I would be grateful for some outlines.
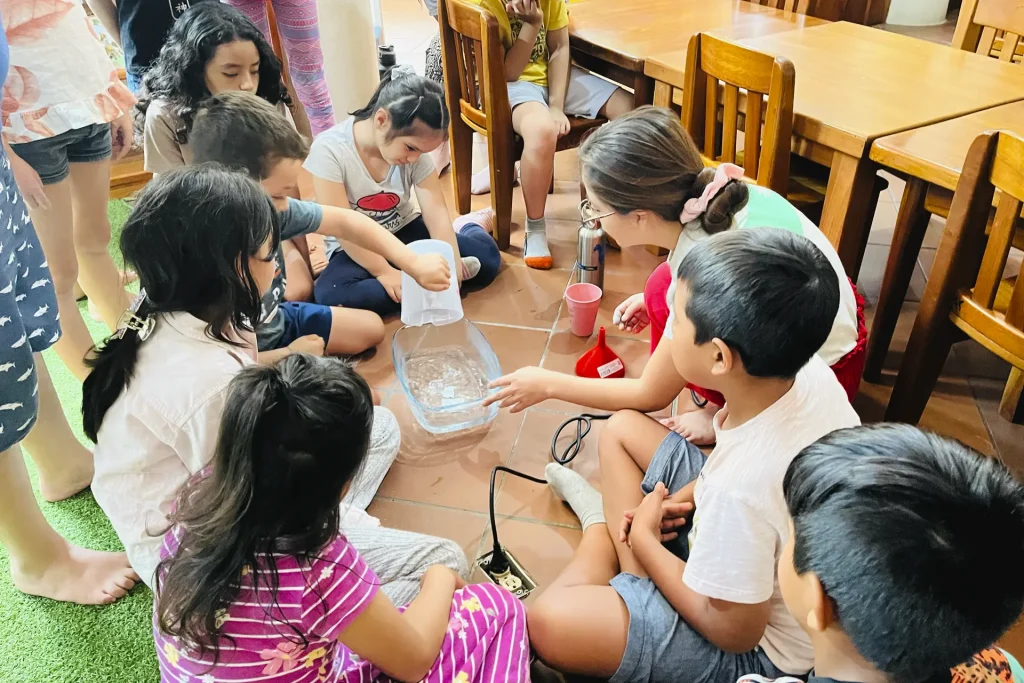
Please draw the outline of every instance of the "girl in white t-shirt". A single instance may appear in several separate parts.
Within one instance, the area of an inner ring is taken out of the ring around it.
[[[161,174],[141,192],[121,235],[121,250],[127,263],[137,270],[142,289],[117,332],[96,351],[83,390],[83,425],[86,435],[96,443],[93,494],[124,545],[133,568],[152,587],[168,515],[178,489],[211,463],[231,378],[257,361],[257,344],[252,322],[259,319],[263,296],[273,281],[279,237],[278,214],[264,188],[241,173],[201,165]],[[398,453],[400,435],[396,417],[384,407],[375,408],[370,451],[360,473],[343,502],[345,533],[377,572],[387,575],[389,596],[401,600],[412,599],[426,565],[440,563],[465,570],[463,551],[450,541],[382,528],[364,512]]]
[[[698,149],[675,115],[666,109],[644,106],[597,130],[578,150],[588,200],[582,206],[583,219],[600,220],[602,226],[621,246],[656,245],[672,250],[668,261],[654,270],[643,292],[627,298],[614,312],[620,328],[637,334],[650,325],[652,353],[664,334],[670,334],[671,285],[678,265],[693,245],[715,233],[734,228],[778,228],[802,235],[814,243],[834,267],[840,286],[840,306],[830,334],[818,355],[833,368],[851,399],[856,393],[863,367],[866,337],[863,315],[863,301],[847,276],[833,246],[819,229],[783,197],[768,189],[742,182],[742,169],[726,163],[716,169],[704,167]],[[714,442],[712,418],[723,402],[721,395],[691,386],[694,409],[662,422],[698,445]]]
[[[438,175],[429,153],[446,144],[449,116],[441,84],[417,75],[410,67],[398,66],[386,73],[369,103],[352,117],[316,137],[303,167],[313,174],[316,199],[322,204],[354,209],[374,219],[406,244],[425,239],[448,241],[462,267],[456,269],[459,281],[480,289],[496,278],[502,258],[489,229],[493,223],[493,213],[488,209],[464,216],[452,223]],[[399,313],[401,297],[401,273],[382,257],[354,246],[327,239],[326,250],[329,262],[316,281],[314,293],[317,304],[369,310],[383,316]]]

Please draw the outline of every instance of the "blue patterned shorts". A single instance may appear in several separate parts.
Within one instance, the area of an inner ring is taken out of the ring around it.
[[[48,348],[60,338],[60,328],[56,297],[47,263],[26,208],[15,182],[7,155],[0,152],[0,282],[0,451],[5,451],[22,440],[34,424],[38,407],[38,385],[33,355]]]

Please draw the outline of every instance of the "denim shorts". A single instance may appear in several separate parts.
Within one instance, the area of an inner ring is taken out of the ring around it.
[[[629,623],[626,648],[619,667],[609,683],[735,683],[742,675],[757,674],[773,679],[783,675],[759,646],[746,653],[735,654],[723,651],[708,641],[682,618],[650,579],[623,573],[612,579],[611,584],[626,605],[629,613]],[[653,457],[641,486],[643,493],[650,493],[659,481],[673,493],[695,479],[706,461],[706,456],[676,432],[669,432]],[[664,545],[684,561],[688,556],[687,536],[689,523],[676,539]]]
[[[38,173],[43,184],[50,185],[60,182],[69,176],[70,171],[69,164],[94,162],[110,158],[112,147],[110,124],[105,123],[91,125],[67,131],[53,137],[12,145],[13,150]]]

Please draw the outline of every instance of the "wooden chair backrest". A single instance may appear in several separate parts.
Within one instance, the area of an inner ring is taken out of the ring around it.
[[[751,3],[789,12],[793,12],[831,21],[838,21],[842,19],[847,0],[746,0]]]
[[[789,164],[792,134],[795,73],[794,64],[782,57],[775,57],[705,34],[695,34],[688,44],[686,71],[688,82],[683,94],[682,123],[707,158],[714,161],[735,163],[737,150],[740,90],[745,90],[745,116],[743,158],[745,173],[758,184],[785,195],[789,178]],[[718,151],[718,120],[720,103],[723,111],[722,118],[721,152]],[[767,96],[767,107],[762,103]],[[720,86],[723,92],[719,102]]]
[[[1004,280],[1008,257],[1024,201],[1024,139],[1011,133],[990,131],[979,136],[972,145],[957,187],[940,250],[948,253],[950,286],[960,291],[953,319],[958,319],[968,328],[980,332],[988,342],[982,341],[986,346],[994,345],[1024,359],[1024,278]],[[995,215],[985,236],[995,190],[1000,192]]]
[[[447,102],[452,117],[458,116],[477,132],[483,134],[488,130],[511,130],[511,117],[508,102],[504,65],[504,50],[497,21],[494,16],[481,7],[456,0],[442,0],[439,4],[439,21],[441,37],[442,58]]]
[[[952,45],[957,48],[1015,63],[1024,63],[1024,5],[1018,0],[964,0],[957,22]]]

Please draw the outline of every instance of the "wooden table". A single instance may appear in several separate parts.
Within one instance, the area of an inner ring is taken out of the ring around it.
[[[1024,68],[929,42],[845,22],[837,22],[737,41],[765,53],[788,57],[794,64],[796,72],[794,151],[831,167],[821,227],[835,246],[850,276],[856,278],[867,240],[871,217],[867,211],[877,166],[869,157],[872,142],[878,138],[1011,102],[1024,99]],[[676,87],[684,86],[685,47],[676,51],[649,56],[645,68],[647,75]]]
[[[939,188],[947,195],[956,188],[969,148],[976,138],[987,130],[1005,130],[1024,136],[1024,100],[878,139],[871,147],[870,158],[877,163],[907,176],[907,185],[900,208],[868,344],[868,356],[865,369],[865,378],[873,382],[879,377],[906,293],[914,266],[919,254],[931,215],[925,200],[938,194],[934,189]]]
[[[732,39],[746,38],[826,23],[818,19],[772,9],[741,0],[583,0],[570,5],[570,43],[574,60],[580,65],[633,89],[637,106],[652,103],[653,81],[644,74],[645,59],[651,55],[686,47],[689,37],[696,33],[716,29],[716,34]]]

